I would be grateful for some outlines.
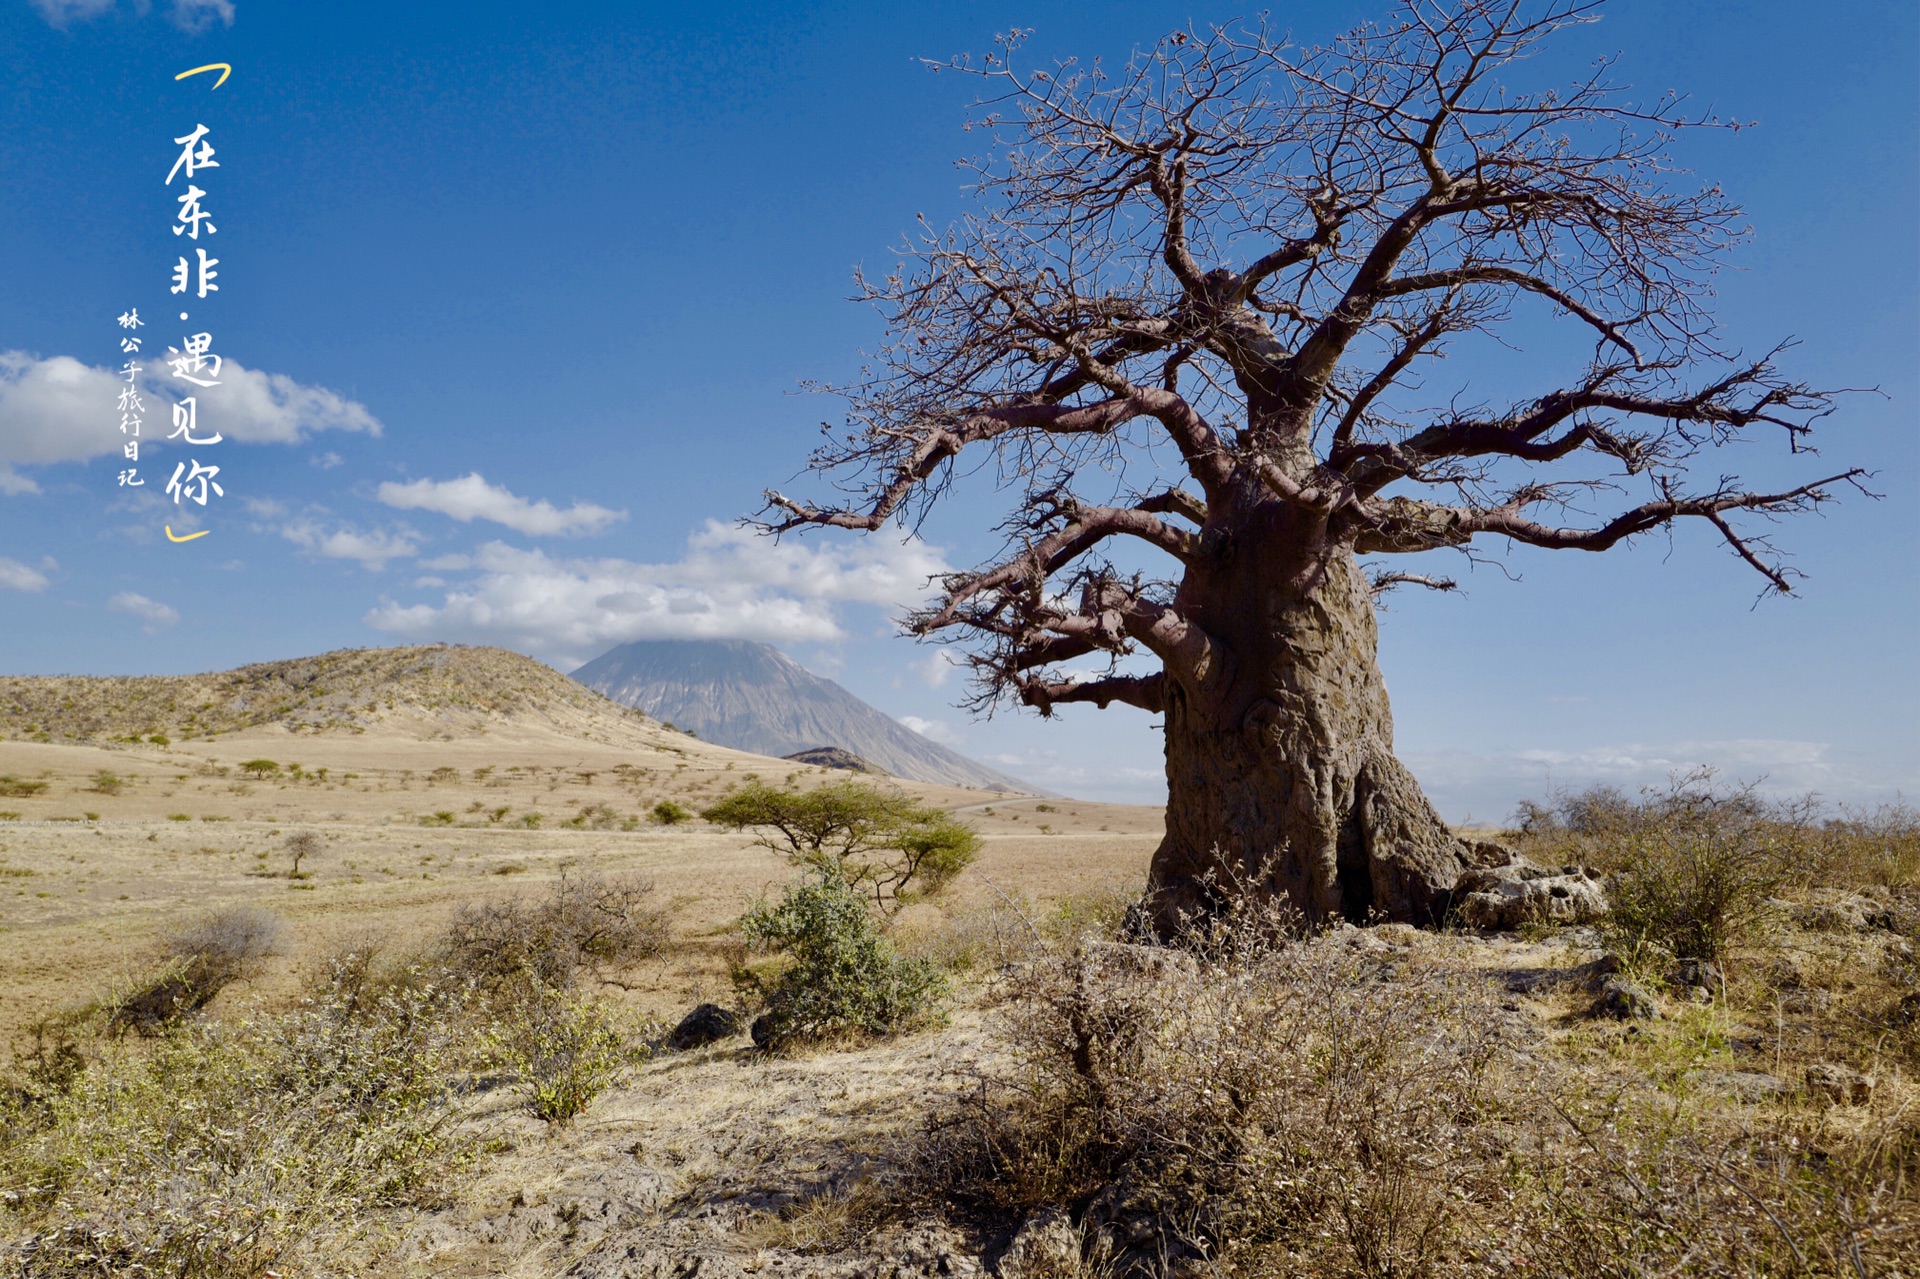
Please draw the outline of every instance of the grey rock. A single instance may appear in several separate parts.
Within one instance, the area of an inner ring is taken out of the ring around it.
[[[741,1033],[744,1027],[739,1014],[712,1003],[703,1003],[687,1014],[668,1036],[668,1045],[677,1051],[686,1051],[731,1038]]]
[[[1080,1237],[1067,1213],[1059,1207],[1048,1207],[1024,1222],[1000,1258],[995,1272],[1000,1279],[1076,1279],[1085,1273]]]
[[[1807,1092],[1836,1105],[1863,1105],[1870,1101],[1877,1082],[1875,1077],[1841,1066],[1829,1063],[1819,1063],[1808,1068],[1806,1074]]]
[[[1081,944],[1078,961],[1088,978],[1122,979],[1135,978],[1156,983],[1178,976],[1195,977],[1199,970],[1194,958],[1188,951],[1155,945],[1087,940]]]
[[[1589,1010],[1589,1016],[1610,1017],[1617,1020],[1654,1020],[1660,1017],[1659,1009],[1652,996],[1639,985],[1615,975],[1602,982],[1595,1001]]]
[[[1505,864],[1472,868],[1461,872],[1455,887],[1456,915],[1465,926],[1484,931],[1517,929],[1531,920],[1574,925],[1602,917],[1608,912],[1603,881],[1591,871],[1578,866],[1543,868],[1517,858]]]
[[[1714,996],[1723,995],[1725,988],[1725,974],[1713,962],[1702,959],[1682,959],[1676,963],[1669,976],[1670,983],[1678,988],[1703,990]]]
[[[1776,1076],[1761,1072],[1733,1070],[1711,1070],[1700,1072],[1699,1082],[1705,1087],[1731,1096],[1743,1102],[1752,1103],[1783,1095],[1789,1091],[1788,1085]]]

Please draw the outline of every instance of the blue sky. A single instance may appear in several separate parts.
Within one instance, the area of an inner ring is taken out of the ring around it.
[[[993,494],[968,490],[926,526],[924,543],[821,535],[771,548],[732,527],[769,485],[787,487],[835,402],[798,392],[802,380],[851,377],[879,321],[846,299],[855,264],[880,265],[918,213],[940,224],[966,207],[954,161],[977,143],[960,129],[973,87],[916,62],[985,48],[998,30],[1031,26],[1036,54],[1119,55],[1173,27],[1239,11],[1172,4],[526,5],[0,0],[0,174],[0,668],[10,672],[159,673],[211,669],[341,647],[435,639],[503,643],[568,668],[627,638],[719,634],[771,640],[886,710],[978,757],[1076,796],[1153,800],[1162,792],[1153,720],[1128,709],[968,721],[952,667],[887,624],[931,570],[976,562],[992,549]],[[1756,232],[1719,281],[1722,320],[1750,348],[1797,336],[1789,368],[1817,385],[1871,387],[1826,424],[1823,461],[1872,467],[1883,502],[1854,501],[1778,530],[1808,578],[1799,599],[1754,601],[1760,582],[1697,529],[1603,556],[1517,552],[1467,575],[1465,596],[1393,597],[1381,643],[1401,750],[1450,818],[1498,819],[1550,786],[1604,780],[1632,787],[1694,763],[1854,803],[1919,792],[1920,455],[1915,432],[1920,166],[1916,9],[1908,2],[1805,4],[1619,1],[1540,60],[1548,79],[1618,50],[1622,79],[1646,90],[1674,88],[1758,128],[1687,138],[1679,156],[1745,206]],[[205,401],[225,493],[204,514],[159,492],[177,459],[149,418],[144,491],[117,488],[118,314],[139,307],[148,358],[208,330],[229,376]],[[193,125],[207,123],[221,166],[201,171],[222,286],[179,323],[168,270],[187,241],[170,233],[182,183],[162,181]],[[1298,3],[1277,14],[1308,42],[1383,11],[1378,4]],[[1486,382],[1539,386],[1554,338],[1522,332]],[[1801,475],[1769,441],[1737,459],[1755,477]],[[213,60],[235,67],[225,86],[173,74]],[[161,527],[211,534],[174,546]]]

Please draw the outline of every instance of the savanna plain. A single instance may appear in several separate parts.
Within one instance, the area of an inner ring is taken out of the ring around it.
[[[0,1251],[0,1275],[334,1276],[1875,1275],[1920,1275],[1920,820],[1903,808],[1850,813],[1776,802],[1708,776],[1640,797],[1599,790],[1540,798],[1498,837],[1544,867],[1589,867],[1611,903],[1607,914],[1542,907],[1495,929],[1304,921],[1257,902],[1198,923],[1180,946],[1146,945],[1131,911],[1162,828],[1159,809],[970,791],[797,765],[702,743],[500,650],[431,648],[342,654],[177,680],[0,679]],[[901,853],[812,854],[728,800],[797,801],[884,797],[873,843],[912,846],[912,830],[972,829],[955,863],[890,888],[859,867]]]

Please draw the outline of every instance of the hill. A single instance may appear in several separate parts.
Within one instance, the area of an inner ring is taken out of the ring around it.
[[[57,676],[0,676],[0,736],[48,741],[107,741],[159,735],[182,741],[272,726],[299,733],[363,733],[376,727],[416,737],[463,735],[505,722],[600,738],[610,731],[650,728],[642,715],[597,695],[539,661],[500,648],[428,645],[396,648],[346,650],[204,674],[131,677]]]
[[[616,701],[695,733],[706,741],[780,758],[821,747],[835,747],[858,756],[901,778],[992,790],[1046,794],[1035,787],[979,763],[919,735],[830,680],[815,675],[770,645],[746,641],[642,641],[616,647],[573,672],[572,678]]]

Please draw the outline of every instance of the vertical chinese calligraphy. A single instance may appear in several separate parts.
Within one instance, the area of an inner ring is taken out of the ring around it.
[[[213,334],[205,330],[184,336],[177,347],[169,345],[166,360],[172,378],[198,388],[194,394],[182,397],[172,410],[173,431],[166,437],[196,449],[221,444],[223,437],[217,429],[198,435],[203,393],[221,385],[222,357],[212,351]],[[207,124],[198,121],[186,134],[172,138],[178,153],[164,180],[167,187],[184,178],[184,192],[177,197],[173,235],[197,241],[215,236],[219,230],[212,211],[203,203],[211,193],[195,180],[215,181],[204,172],[221,168]],[[196,243],[189,256],[181,253],[171,270],[171,295],[202,301],[220,290],[217,267],[221,261]],[[202,462],[197,454],[177,463],[164,490],[177,506],[189,500],[204,508],[211,497],[225,497],[217,478],[222,467]],[[178,318],[185,325],[191,313],[182,309]]]

